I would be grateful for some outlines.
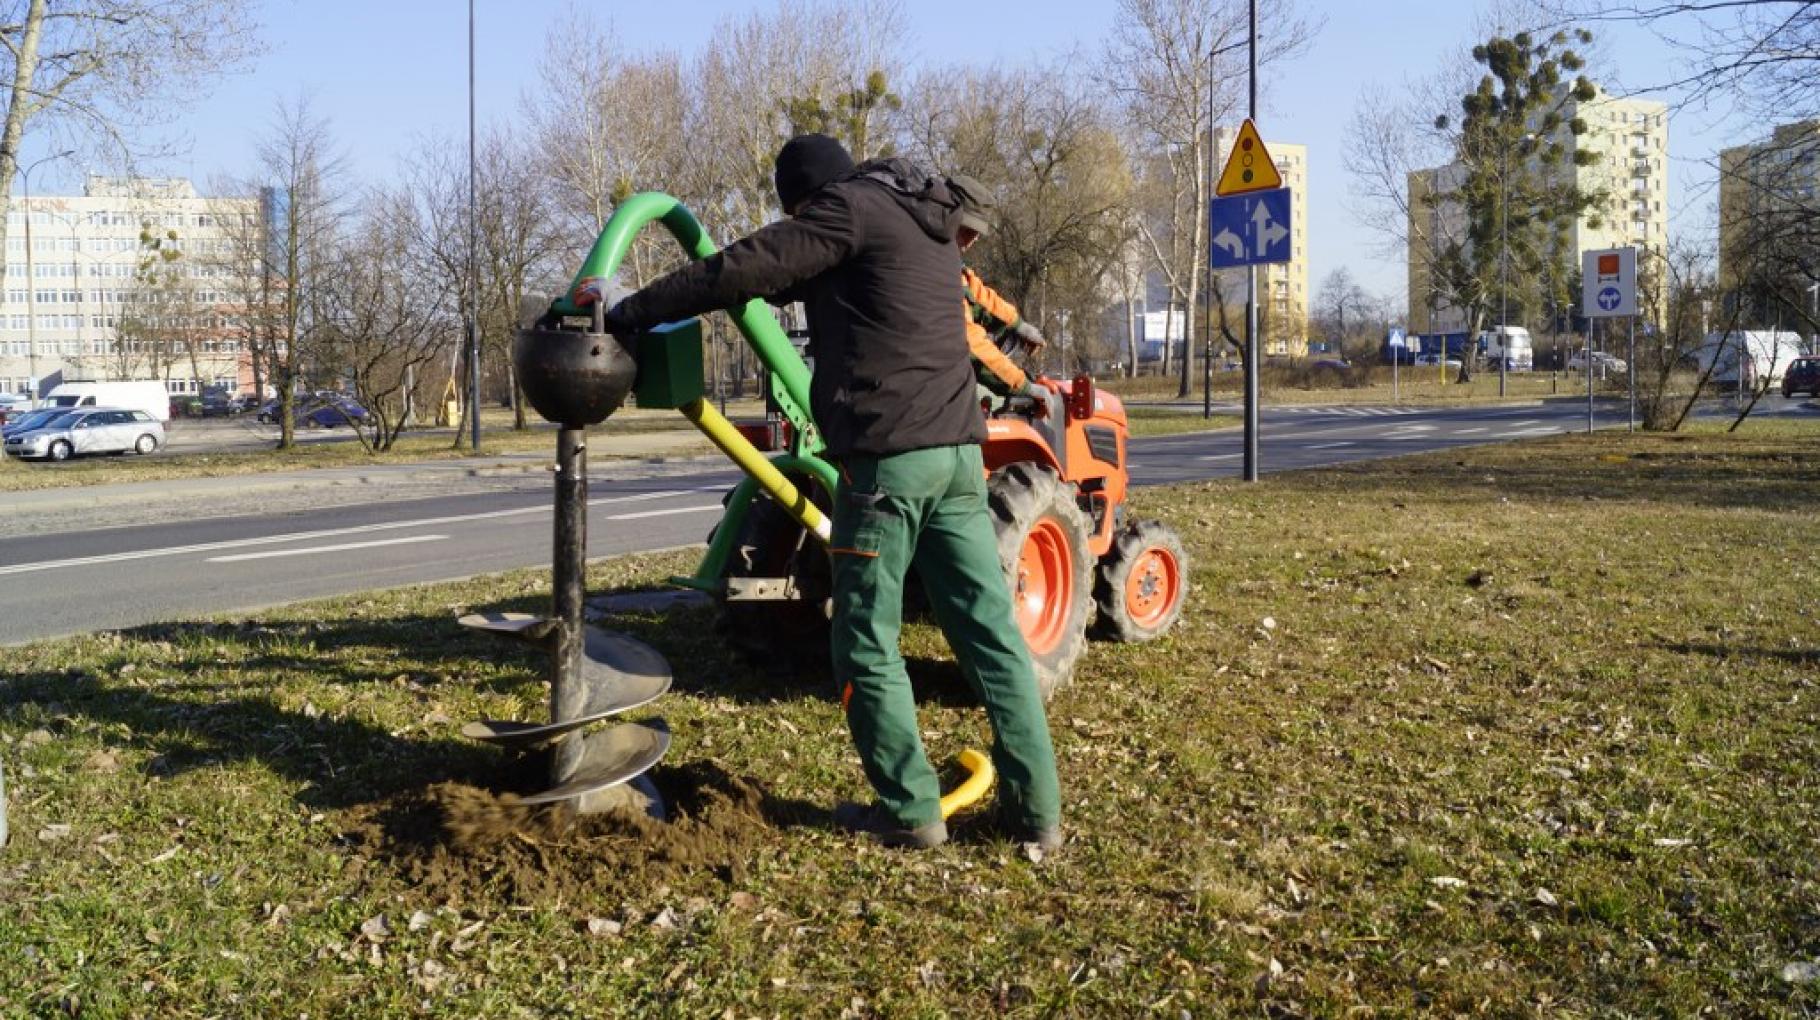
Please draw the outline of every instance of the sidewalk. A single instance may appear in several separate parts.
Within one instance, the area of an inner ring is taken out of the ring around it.
[[[0,493],[0,509],[25,514],[135,503],[164,503],[249,494],[374,486],[456,484],[471,479],[524,477],[527,481],[548,474],[554,462],[554,434],[549,454],[512,454],[412,462],[301,469],[211,477],[96,484]],[[688,429],[590,437],[590,475],[598,479],[656,477],[718,467],[727,463],[698,432]]]

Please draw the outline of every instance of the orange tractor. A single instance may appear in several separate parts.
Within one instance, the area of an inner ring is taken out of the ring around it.
[[[1089,633],[1114,641],[1148,641],[1166,632],[1181,615],[1189,561],[1175,531],[1156,520],[1126,519],[1128,424],[1121,401],[1082,374],[1069,381],[1048,381],[1047,398],[1013,397],[986,411],[988,435],[982,454],[988,474],[988,500],[998,537],[1000,561],[1012,590],[1015,619],[1031,651],[1045,699],[1070,680]],[[797,521],[770,502],[756,500],[731,548],[719,592],[724,620],[734,641],[761,662],[796,668],[818,655],[825,660],[829,572],[826,551]],[[825,509],[830,495],[805,473],[790,478]],[[999,338],[1009,354],[1016,341]]]

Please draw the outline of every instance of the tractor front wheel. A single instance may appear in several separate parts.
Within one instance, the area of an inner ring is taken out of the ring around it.
[[[1030,651],[1042,697],[1047,701],[1056,690],[1068,683],[1084,647],[1092,568],[1087,525],[1070,489],[1052,470],[1029,463],[1015,463],[993,474],[988,481],[988,500],[997,535],[999,558],[1010,588],[1014,619]]]
[[[1097,618],[1094,628],[1096,636],[1119,642],[1141,642],[1153,640],[1167,631],[1179,619],[1185,599],[1188,558],[1176,532],[1157,520],[1140,520],[1128,526],[1117,537],[1096,571],[1095,595]]]

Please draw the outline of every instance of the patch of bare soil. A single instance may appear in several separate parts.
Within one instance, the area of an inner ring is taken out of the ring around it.
[[[672,768],[660,766],[649,774],[667,803],[668,821],[627,810],[578,816],[568,804],[525,806],[515,796],[456,782],[438,782],[353,811],[345,827],[349,841],[376,862],[388,865],[431,900],[456,905],[487,901],[527,904],[566,899],[600,903],[647,892],[662,881],[705,870],[728,882],[741,880],[746,862],[783,827],[808,821],[806,806],[774,799],[757,780],[732,775],[713,762],[696,762]]]

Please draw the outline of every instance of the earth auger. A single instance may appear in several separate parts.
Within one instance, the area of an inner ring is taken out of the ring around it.
[[[628,349],[603,328],[603,301],[586,310],[572,303],[573,286],[530,328],[519,331],[513,361],[527,398],[541,416],[558,424],[553,569],[552,615],[470,613],[460,624],[549,650],[550,720],[544,723],[485,720],[464,725],[462,735],[518,751],[551,749],[550,788],[520,798],[523,804],[572,802],[580,814],[631,806],[662,816],[661,793],[644,776],[666,753],[672,736],[662,719],[620,723],[588,735],[583,728],[651,703],[670,689],[671,667],[658,651],[630,637],[586,624],[583,618],[587,493],[585,429],[606,420],[631,393],[641,407],[679,410],[748,476],[730,494],[725,515],[695,575],[671,580],[685,587],[721,591],[733,541],[760,493],[825,548],[831,535],[831,521],[789,474],[805,478],[832,494],[837,478],[809,411],[809,370],[762,301],[728,312],[767,370],[771,399],[791,426],[791,449],[769,460],[705,399],[700,320],[668,325],[636,336]],[[622,204],[602,232],[575,279],[612,278],[638,231],[654,221],[661,222],[692,257],[705,258],[717,250],[692,214],[671,196],[644,192]],[[992,782],[992,766],[982,753],[966,750],[958,758],[969,777],[941,800],[944,818],[982,798]],[[773,593],[756,584],[747,594],[762,598]]]

